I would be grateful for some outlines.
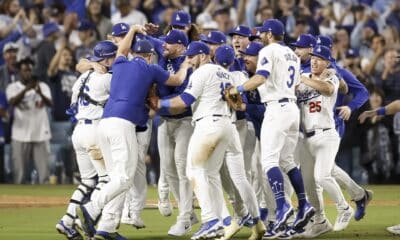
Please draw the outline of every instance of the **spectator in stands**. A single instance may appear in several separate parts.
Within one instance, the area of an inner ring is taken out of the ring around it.
[[[33,61],[29,59],[23,59],[18,64],[18,68],[21,76],[20,80],[10,84],[6,90],[7,99],[13,108],[12,141],[12,156],[14,179],[14,183],[20,184],[26,182],[26,176],[30,161],[33,159],[34,164],[39,176],[39,183],[45,183],[49,172],[48,166],[49,156],[49,141],[51,136],[47,111],[48,107],[52,106],[52,102],[50,90],[47,84],[39,81],[32,75]]]
[[[87,8],[88,8],[88,18],[91,22],[95,24],[97,32],[98,32],[100,38],[98,39],[106,39],[107,35],[111,32],[112,24],[109,18],[106,17],[102,15],[101,8],[102,1],[100,0],[89,0]]]
[[[380,75],[381,84],[386,96],[385,100],[384,105],[395,100],[400,99],[400,67],[397,62],[398,50],[394,49],[389,49],[385,52],[384,59],[384,67],[383,71]]]
[[[372,39],[371,48],[370,46],[369,53],[365,52],[366,56],[362,59],[362,63],[361,61],[363,71],[364,71],[368,74],[372,75],[377,73],[378,72],[382,72],[383,68],[383,60],[382,58],[384,53],[385,45],[385,41],[383,37],[379,35],[375,35]]]
[[[48,23],[44,24],[42,29],[44,40],[40,42],[40,43],[36,50],[36,63],[35,74],[39,80],[48,82],[47,74],[47,70],[52,58],[56,54],[55,43],[58,39],[60,30],[56,23]]]
[[[9,116],[8,111],[8,104],[4,91],[0,91],[0,183],[5,183],[5,168],[4,155],[5,135],[5,127],[3,124],[3,119],[8,120]]]
[[[48,71],[49,81],[53,102],[51,127],[52,133],[51,145],[56,157],[56,161],[63,163],[66,178],[64,183],[72,183],[73,171],[73,149],[71,141],[72,125],[68,115],[64,112],[69,108],[72,94],[72,87],[77,79],[77,73],[74,71],[75,63],[72,50],[65,46],[64,42],[51,61]],[[61,184],[61,177],[59,181]]]
[[[350,47],[350,38],[348,33],[346,29],[344,28],[339,28],[335,34],[334,37],[334,44],[332,52],[332,55],[338,62],[346,58],[346,54]]]
[[[17,72],[16,65],[17,61],[18,45],[14,43],[10,42],[5,45],[2,52],[5,63],[4,65],[0,66],[0,91],[4,92],[8,84],[17,80]]]
[[[76,47],[75,52],[75,59],[85,58],[91,55],[92,54],[92,50],[94,47],[98,39],[97,36],[96,31],[96,27],[94,24],[87,20],[82,20],[79,25],[77,31],[78,29],[78,34],[81,44],[81,45]]]
[[[131,26],[131,25],[138,24],[143,24],[147,23],[147,19],[145,15],[143,13],[136,9],[131,6],[130,1],[131,0],[116,0],[115,4],[118,10],[111,18],[112,24],[116,24],[122,22],[124,22]]]
[[[387,45],[392,47],[395,48],[400,49],[400,32],[399,34],[400,29],[390,25],[385,27],[382,33],[383,36]]]
[[[5,37],[15,29],[19,23],[20,19],[24,18],[25,13],[23,9],[21,9],[20,4],[18,0],[4,0],[1,5],[2,10],[4,14],[0,14],[0,38],[4,38]]]
[[[361,138],[363,142],[361,150],[362,155],[361,164],[367,169],[369,178],[369,183],[386,183],[391,175],[394,164],[392,151],[391,140],[389,134],[391,126],[390,122],[382,116],[375,116],[368,120],[363,125],[363,132],[362,130],[363,137]],[[374,88],[371,92],[369,101],[370,105],[370,109],[375,109],[384,106],[384,94],[382,90],[378,88]]]

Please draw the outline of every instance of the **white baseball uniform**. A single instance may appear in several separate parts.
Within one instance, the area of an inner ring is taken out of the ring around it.
[[[322,194],[322,189],[325,189],[337,205],[337,209],[345,209],[349,206],[344,197],[338,184],[332,176],[332,169],[335,163],[335,158],[339,147],[340,139],[335,127],[334,114],[333,110],[335,105],[339,84],[339,79],[335,76],[324,80],[331,83],[334,87],[334,93],[330,96],[324,96],[318,91],[302,83],[298,86],[297,91],[298,102],[301,113],[301,127],[304,134],[304,138],[300,138],[299,147],[302,146],[302,150],[299,155],[302,174],[305,182],[305,188],[311,203],[316,209],[316,216],[317,220],[321,220],[325,218]],[[307,73],[302,76],[311,77],[311,73]],[[320,190],[316,191],[319,186]]]
[[[285,173],[297,166],[293,159],[293,152],[297,142],[299,123],[299,111],[296,104],[295,87],[298,83],[300,70],[300,60],[289,47],[276,43],[272,43],[260,50],[257,65],[257,72],[263,72],[269,75],[267,81],[258,87],[261,99],[261,101],[267,105],[262,125],[260,138],[261,146],[261,163],[265,174],[270,168],[280,166]]]
[[[238,138],[236,129],[231,120],[231,111],[227,104],[222,98],[222,90],[228,86],[233,84],[232,78],[228,71],[219,66],[212,64],[204,64],[194,71],[190,78],[189,84],[185,92],[196,98],[196,102],[193,105],[193,121],[195,125],[194,131],[189,143],[187,163],[187,175],[191,181],[201,209],[202,222],[206,222],[215,219],[222,219],[222,209],[226,207],[221,186],[219,171],[221,167],[226,150],[230,147],[236,147],[232,137],[235,133]]]
[[[72,135],[72,142],[76,153],[76,157],[83,185],[79,185],[77,190],[73,193],[67,212],[75,217],[76,213],[76,206],[84,197],[82,192],[88,193],[89,188],[96,188],[90,197],[94,197],[103,184],[107,182],[108,178],[105,168],[102,155],[100,151],[98,139],[98,125],[103,113],[103,107],[91,103],[79,96],[80,89],[86,79],[87,79],[84,87],[83,92],[90,96],[90,98],[100,103],[104,103],[108,99],[111,79],[111,73],[101,74],[96,72],[88,71],[80,76],[73,86],[72,91],[71,104],[77,103],[77,113],[75,117],[78,121]],[[96,187],[96,181],[94,178],[97,174],[99,177],[99,183]],[[69,222],[68,217],[63,217],[64,222]]]

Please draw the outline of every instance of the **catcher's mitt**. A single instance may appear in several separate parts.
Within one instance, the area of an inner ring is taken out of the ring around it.
[[[242,105],[243,101],[241,96],[239,93],[233,94],[230,93],[230,89],[234,88],[234,86],[228,86],[224,91],[224,98],[227,103],[228,103],[229,107],[236,111],[237,111],[242,109]]]
[[[158,110],[158,106],[159,96],[157,94],[156,86],[154,83],[150,88],[148,93],[147,100],[147,104],[149,108],[154,110],[156,111]]]

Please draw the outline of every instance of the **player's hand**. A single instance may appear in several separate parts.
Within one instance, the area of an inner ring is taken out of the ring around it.
[[[106,67],[96,62],[91,62],[91,65],[95,72],[102,74],[106,73],[108,72]]]
[[[346,106],[341,106],[336,108],[338,111],[339,109],[339,116],[346,121],[349,120],[349,119],[351,115],[351,111],[350,107]]]
[[[229,89],[228,92],[229,90],[229,95],[238,95],[239,93],[236,87],[231,87],[233,88],[229,88]]]
[[[147,23],[144,25],[146,33],[149,35],[153,35],[157,33],[159,29],[159,25],[158,25],[151,23]]]
[[[367,118],[371,118],[377,116],[377,111],[375,110],[369,110],[371,111],[366,111],[361,114],[360,115],[358,118],[359,122],[362,124],[364,123]]]
[[[329,69],[325,69],[320,76],[321,79],[325,79],[333,77],[336,73],[337,72],[333,69],[331,68]]]
[[[147,35],[146,30],[146,28],[144,26],[137,24],[131,26],[132,31],[134,31],[136,33],[140,33],[144,35]]]
[[[25,85],[25,89],[26,91],[36,88],[37,83],[35,82],[30,82],[32,83],[27,83],[29,84]]]

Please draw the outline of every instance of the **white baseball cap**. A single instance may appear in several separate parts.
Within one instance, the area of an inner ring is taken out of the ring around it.
[[[5,44],[3,48],[3,53],[4,53],[10,50],[18,50],[19,48],[18,44],[17,44],[13,42],[8,42],[10,43]]]

